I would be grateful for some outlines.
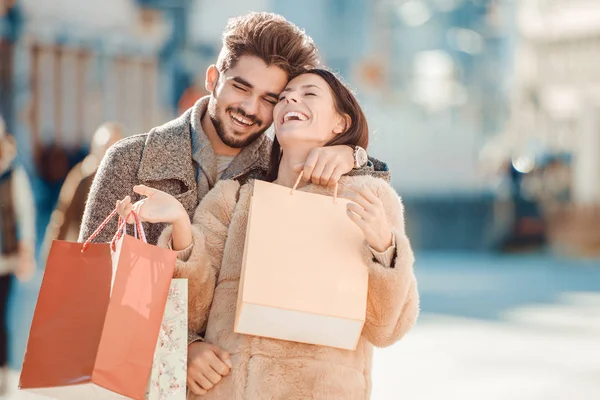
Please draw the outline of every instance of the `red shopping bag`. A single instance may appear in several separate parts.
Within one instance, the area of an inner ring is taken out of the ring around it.
[[[116,209],[84,244],[54,240],[50,251],[32,323],[19,385],[20,389],[59,399],[108,399],[123,398],[144,399],[153,361],[154,353],[176,260],[176,252],[147,244],[138,217],[134,214],[141,240],[125,234],[126,223],[122,220],[112,243],[93,244],[92,240],[115,214]]]

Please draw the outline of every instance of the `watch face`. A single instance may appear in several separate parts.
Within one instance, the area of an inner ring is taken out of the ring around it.
[[[357,161],[359,166],[361,166],[361,167],[367,164],[368,160],[367,152],[364,149],[360,148],[359,148],[356,155]]]

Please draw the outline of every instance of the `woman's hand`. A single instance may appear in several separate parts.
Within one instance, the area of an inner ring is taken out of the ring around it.
[[[120,216],[125,219],[134,210],[139,217],[141,222],[160,223],[174,223],[189,218],[182,204],[171,195],[165,192],[142,185],[138,185],[133,188],[134,192],[147,197],[133,204],[129,195],[122,200],[118,200],[116,205]],[[135,220],[130,216],[127,222],[132,224]]]
[[[347,204],[347,212],[350,219],[357,224],[362,231],[368,244],[377,252],[383,252],[389,248],[392,244],[392,231],[389,225],[382,202],[375,194],[372,190],[364,186],[358,187],[350,186],[350,191],[346,197],[353,202]]]
[[[116,205],[119,215],[123,218],[127,218],[130,214],[132,210],[136,212],[141,222],[160,223],[169,223],[173,225],[172,236],[172,249],[178,251],[183,250],[189,247],[192,243],[191,223],[187,212],[181,203],[173,196],[165,192],[142,185],[138,185],[133,188],[134,192],[147,197],[131,205],[131,199],[128,195],[125,199],[117,201]],[[131,215],[126,222],[134,224],[134,219]]]

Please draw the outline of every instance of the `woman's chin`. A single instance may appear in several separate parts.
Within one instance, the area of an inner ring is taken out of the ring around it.
[[[292,129],[286,128],[278,130],[275,134],[278,140],[281,145],[290,144],[307,141],[307,132],[296,129]]]

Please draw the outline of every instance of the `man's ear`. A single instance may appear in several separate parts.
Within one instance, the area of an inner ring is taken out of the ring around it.
[[[212,93],[216,88],[218,81],[219,76],[219,72],[216,66],[214,64],[209,66],[206,72],[205,87],[208,92]]]
[[[351,126],[352,122],[351,118],[348,114],[343,114],[338,117],[338,120],[336,125],[334,128],[333,132],[337,135],[341,134],[347,131],[347,129]]]

